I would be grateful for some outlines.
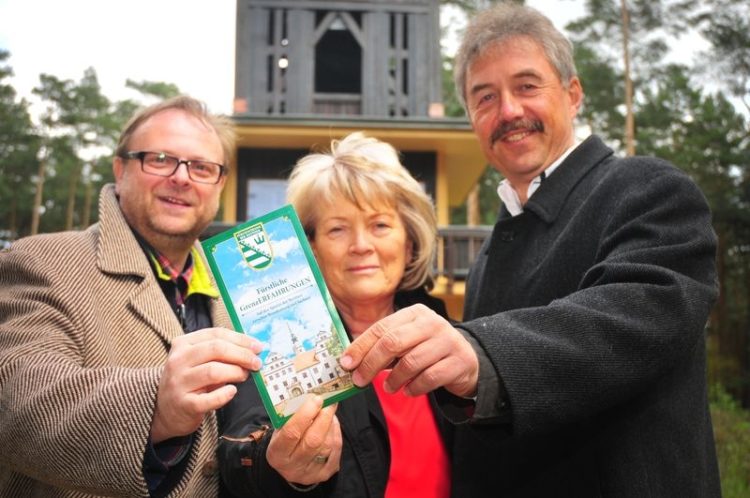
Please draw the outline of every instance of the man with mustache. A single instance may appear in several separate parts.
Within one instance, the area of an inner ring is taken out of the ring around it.
[[[0,255],[0,447],[0,496],[16,497],[153,496],[215,497],[219,490],[215,459],[218,434],[215,412],[234,396],[237,384],[260,366],[258,342],[228,329],[231,325],[195,239],[215,217],[235,143],[233,123],[225,118],[210,114],[202,103],[183,95],[137,112],[121,135],[112,165],[116,182],[101,189],[98,223],[83,231],[48,234],[20,239]]]
[[[492,234],[481,249],[468,279],[463,322],[455,327],[422,306],[403,308],[372,326],[350,345],[341,361],[359,385],[369,383],[380,369],[393,368],[384,385],[386,392],[402,389],[412,396],[438,389],[444,414],[457,424],[452,474],[459,496],[570,497],[721,496],[707,395],[704,328],[717,292],[715,265],[716,242],[708,206],[698,187],[681,171],[660,159],[643,157],[618,158],[595,134],[579,142],[574,134],[574,119],[583,100],[582,84],[577,77],[569,41],[537,10],[513,3],[500,3],[472,19],[456,58],[456,86],[487,160],[505,177],[497,192],[504,203]]]

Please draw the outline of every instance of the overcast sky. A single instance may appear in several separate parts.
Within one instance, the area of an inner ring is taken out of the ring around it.
[[[125,79],[159,81],[176,84],[182,91],[205,101],[213,112],[231,113],[234,86],[235,0],[132,0],[115,2],[103,0],[0,0],[0,47],[12,53],[8,63],[14,71],[13,86],[19,94],[31,100],[30,90],[39,83],[39,74],[46,73],[64,79],[80,80],[86,68],[91,67],[95,69],[105,95],[114,100],[137,96],[125,87]],[[528,2],[551,16],[559,28],[579,13],[583,0],[533,0]]]

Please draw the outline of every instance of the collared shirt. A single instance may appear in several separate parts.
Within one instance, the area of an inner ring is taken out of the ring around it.
[[[158,278],[165,280],[171,280],[176,286],[175,300],[176,304],[180,305],[184,304],[184,301],[187,296],[187,289],[194,269],[192,250],[188,256],[184,267],[181,272],[174,268],[167,258],[151,248],[147,248],[148,254]]]
[[[144,247],[150,259],[157,278],[175,283],[178,291],[175,296],[176,304],[183,304],[185,300],[189,296],[196,293],[203,294],[212,298],[218,298],[219,294],[212,283],[207,270],[195,247],[191,248],[185,266],[181,272],[178,272],[164,256],[148,246]]]
[[[185,301],[193,294],[201,294],[211,298],[218,298],[219,294],[212,283],[207,270],[195,247],[192,248],[182,271],[177,271],[167,259],[143,241],[143,247],[150,260],[156,276],[160,281],[174,283],[174,300],[175,312],[184,330],[186,326]],[[162,285],[165,294],[169,286]],[[167,295],[169,302],[173,301]]]
[[[497,193],[501,200],[505,205],[511,216],[516,216],[523,212],[523,205],[516,191],[507,179],[503,179],[497,187]],[[527,190],[527,201],[534,194],[541,184],[544,179],[550,176],[553,172],[564,160],[580,143],[577,141],[538,176],[533,179],[530,183]]]

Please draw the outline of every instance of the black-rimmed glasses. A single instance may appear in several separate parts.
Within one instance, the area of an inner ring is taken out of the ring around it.
[[[131,151],[120,155],[124,159],[138,159],[141,164],[141,168],[143,172],[148,174],[165,177],[169,177],[176,173],[181,164],[185,164],[186,166],[189,178],[195,182],[207,184],[217,184],[226,171],[226,167],[218,163],[201,160],[186,160],[161,152],[139,151]]]

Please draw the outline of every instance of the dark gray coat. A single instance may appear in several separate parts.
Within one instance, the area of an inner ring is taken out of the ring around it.
[[[697,186],[682,172],[663,161],[651,158],[617,158],[597,137],[589,137],[542,184],[517,218],[502,212],[469,277],[463,328],[478,340],[508,391],[512,423],[462,425],[456,436],[454,483],[460,496],[473,497],[683,497],[720,495],[712,428],[706,396],[704,327],[717,293],[715,266],[716,244],[708,206]]]

